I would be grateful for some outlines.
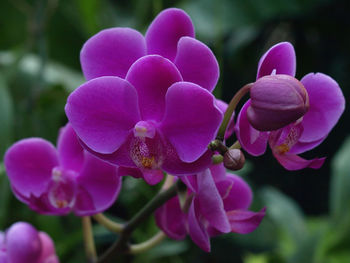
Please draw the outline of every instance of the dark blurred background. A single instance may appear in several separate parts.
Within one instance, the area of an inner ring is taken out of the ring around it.
[[[338,82],[347,101],[350,90],[350,23],[348,1],[344,0],[195,0],[191,1],[131,0],[2,0],[0,11],[0,153],[2,157],[8,146],[17,140],[27,137],[42,137],[55,143],[58,129],[66,123],[64,107],[68,94],[84,81],[79,64],[79,52],[84,42],[98,31],[110,27],[132,27],[144,33],[152,19],[162,10],[169,7],[183,8],[192,18],[198,39],[210,46],[219,61],[221,76],[215,92],[216,96],[228,102],[240,87],[255,80],[259,57],[272,45],[281,41],[289,41],[294,45],[297,56],[297,78],[301,78],[309,72],[322,72],[331,76]],[[341,119],[325,141],[317,148],[303,155],[308,158],[327,156],[326,164],[319,170],[307,169],[295,172],[286,171],[279,165],[270,152],[260,157],[247,156],[248,165],[241,173],[254,189],[255,197],[254,210],[267,206],[268,213],[262,225],[255,233],[245,236],[232,234],[212,240],[212,254],[203,253],[189,240],[182,242],[168,241],[142,256],[124,258],[126,262],[236,262],[255,263],[278,262],[314,263],[331,262],[350,263],[350,217],[348,211],[350,207],[350,170],[350,145],[345,143],[349,131],[349,110],[345,110]],[[72,216],[61,218],[36,215],[12,196],[2,165],[0,179],[0,229],[4,229],[17,220],[25,220],[46,231],[54,238],[61,262],[84,262],[79,218]],[[116,204],[109,211],[109,215],[120,220],[127,220],[156,192],[156,188],[131,178],[124,178],[123,190]],[[94,228],[99,251],[103,251],[115,237],[97,224]],[[157,230],[151,218],[135,235],[135,241],[142,241]],[[344,143],[341,151],[334,157]]]

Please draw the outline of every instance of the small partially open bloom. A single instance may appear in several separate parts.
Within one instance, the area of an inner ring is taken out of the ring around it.
[[[251,125],[256,129],[260,131],[267,131],[276,130],[285,126],[299,119],[308,111],[309,105],[308,95],[302,83],[293,77],[285,74],[280,74],[276,75],[270,75],[259,78],[252,86],[250,90],[250,95],[251,103],[247,110],[247,117]]]
[[[341,90],[336,81],[324,74],[320,73],[309,73],[300,80],[307,92],[309,99],[309,109],[301,118],[279,129],[272,131],[260,131],[254,128],[248,118],[248,112],[253,100],[248,100],[241,110],[237,119],[237,124],[235,128],[237,136],[243,149],[255,156],[264,154],[268,142],[273,154],[282,166],[289,170],[296,170],[308,167],[313,168],[320,168],[326,158],[317,158],[310,160],[306,160],[296,155],[312,149],[317,146],[324,140],[335,125],[343,112],[345,107],[345,100]],[[294,78],[296,61],[294,49],[290,43],[286,42],[282,42],[270,48],[263,56],[259,62],[257,77],[259,79],[272,73],[277,76],[280,74],[290,75]]]
[[[4,159],[5,168],[13,191],[16,197],[37,212],[45,214],[60,215],[66,214],[72,211],[77,215],[81,216],[94,214],[105,210],[114,203],[120,190],[121,184],[121,180],[117,173],[117,168],[96,158],[82,148],[74,131],[68,123],[60,132],[57,145],[57,149],[49,142],[40,138],[31,138],[20,140],[9,148],[6,153]]]
[[[25,222],[17,222],[10,227],[4,234],[0,232],[0,263],[59,263],[59,259],[56,255],[54,244],[51,238],[44,232],[39,232],[31,225]]]
[[[248,184],[239,177],[235,175],[226,173],[223,164],[213,165],[208,169],[196,175],[181,177],[181,179],[188,187],[187,198],[182,208],[178,197],[174,197],[156,211],[155,215],[157,225],[170,237],[174,239],[183,239],[188,234],[195,243],[205,251],[210,252],[210,237],[225,233],[231,232],[245,234],[252,232],[258,227],[265,214],[265,208],[258,212],[251,212],[248,209],[252,201],[252,192]]]

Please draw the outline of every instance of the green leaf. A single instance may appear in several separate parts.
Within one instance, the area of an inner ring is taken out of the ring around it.
[[[0,118],[1,122],[0,137],[0,156],[2,157],[5,151],[12,142],[13,126],[13,104],[12,99],[8,91],[8,87],[1,73],[0,76]]]
[[[332,173],[330,191],[330,209],[331,215],[335,220],[339,220],[344,214],[348,212],[350,205],[350,151],[350,137],[348,137],[334,158],[332,162]]]
[[[8,180],[6,176],[4,168],[3,163],[1,163],[0,168],[0,230],[3,229],[5,223],[8,218],[8,214],[7,212],[9,205],[11,194],[11,192]]]
[[[275,189],[271,187],[266,187],[261,191],[261,195],[266,205],[267,209],[266,214],[284,231],[291,237],[295,244],[299,244],[306,238],[307,230],[302,212],[298,205],[292,199]]]

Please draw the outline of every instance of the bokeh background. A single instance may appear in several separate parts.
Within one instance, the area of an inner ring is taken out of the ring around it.
[[[323,72],[337,80],[348,102],[350,90],[350,22],[348,0],[195,0],[191,1],[131,0],[0,0],[0,153],[1,159],[8,146],[17,140],[27,137],[42,137],[55,143],[58,129],[66,123],[64,107],[68,94],[84,81],[79,64],[79,52],[84,42],[100,30],[111,27],[132,27],[144,33],[149,23],[163,8],[176,7],[184,9],[191,17],[195,26],[197,38],[210,46],[219,61],[221,76],[214,94],[227,102],[242,85],[255,80],[258,59],[272,45],[281,41],[289,41],[294,44],[297,55],[297,78],[301,77],[310,72]],[[230,234],[212,239],[212,254],[204,253],[188,239],[183,242],[168,240],[143,255],[120,258],[122,262],[192,262],[277,263],[281,262],[302,263],[350,263],[350,163],[349,112],[347,108],[341,119],[329,136],[318,148],[303,155],[308,158],[327,156],[326,164],[319,170],[307,169],[295,172],[288,172],[281,167],[269,152],[260,157],[246,156],[248,160],[246,167],[240,173],[250,184],[256,194],[252,210],[267,206],[267,214],[261,226],[254,233],[247,235]],[[61,262],[70,263],[85,262],[79,218],[73,216],[61,217],[50,217],[36,214],[14,198],[11,192],[2,163],[0,169],[0,229],[5,229],[17,220],[29,221],[39,229],[46,231],[53,237]],[[106,214],[122,222],[128,219],[156,193],[159,186],[152,187],[140,180],[124,178],[123,189],[115,205]],[[103,252],[117,236],[94,224],[94,229],[98,252]],[[133,236],[133,242],[143,241],[157,230],[151,217]]]

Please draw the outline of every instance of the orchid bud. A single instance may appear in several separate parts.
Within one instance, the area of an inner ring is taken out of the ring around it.
[[[27,223],[23,222],[17,222],[10,227],[7,232],[6,237],[6,241],[7,251],[9,262],[14,263],[35,263],[39,260],[41,253],[42,247],[40,239],[37,231],[34,227]]]
[[[247,116],[250,123],[254,128],[260,131],[270,131],[279,129],[301,118],[309,109],[309,100],[307,92],[302,83],[293,77],[288,75],[277,74],[279,75],[269,75],[258,79],[253,85],[250,90],[251,104],[247,111]]]
[[[223,162],[225,167],[230,170],[234,171],[239,170],[243,168],[245,162],[245,158],[243,153],[241,150],[237,149],[230,149],[224,154],[224,158]]]

